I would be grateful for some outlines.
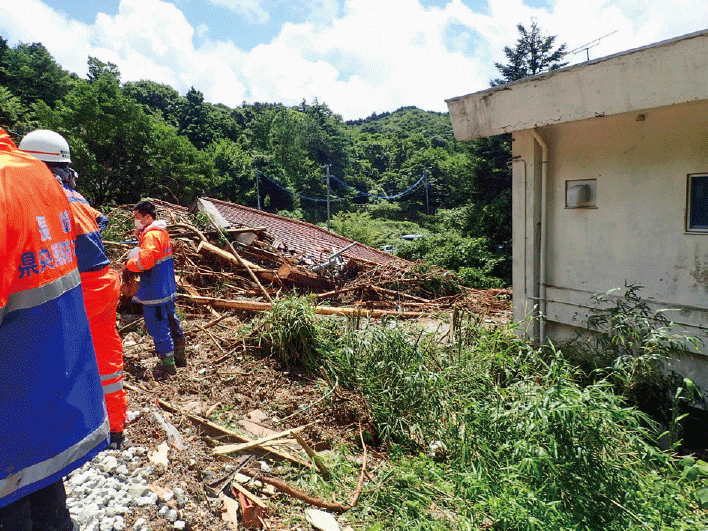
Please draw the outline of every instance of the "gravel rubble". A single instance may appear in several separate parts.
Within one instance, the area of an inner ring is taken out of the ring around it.
[[[138,518],[130,526],[126,523],[127,517],[133,507],[156,506],[158,517],[170,521],[174,530],[185,530],[188,524],[182,519],[182,510],[186,501],[186,494],[182,488],[151,490],[149,480],[154,470],[152,465],[143,465],[149,449],[138,446],[129,446],[121,450],[106,449],[92,460],[67,476],[65,483],[67,494],[67,505],[73,518],[79,523],[81,531],[151,531],[150,523],[144,518]]]

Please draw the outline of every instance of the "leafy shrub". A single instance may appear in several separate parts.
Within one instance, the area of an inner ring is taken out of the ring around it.
[[[696,338],[672,332],[673,324],[665,317],[665,310],[654,310],[639,295],[642,286],[625,285],[624,293],[618,296],[614,295],[618,288],[593,296],[594,304],[586,324],[593,334],[580,334],[567,347],[570,359],[581,366],[590,379],[605,378],[613,384],[617,392],[627,398],[666,427],[674,430],[678,429],[678,410],[681,403],[700,400],[700,391],[692,382],[673,371],[667,371],[666,365],[667,361],[687,350],[692,345],[697,348],[699,342]]]
[[[320,356],[319,349],[322,343],[322,334],[314,312],[314,305],[305,297],[292,296],[276,300],[271,310],[255,319],[248,334],[249,342],[255,344],[261,353],[274,357],[286,365],[295,365],[300,366],[307,370],[312,370],[318,365]]]
[[[497,255],[490,251],[490,241],[486,238],[467,238],[453,232],[447,232],[428,235],[413,241],[404,243],[399,247],[398,255],[409,260],[421,260],[425,263],[437,265],[457,273],[466,285],[477,288],[503,287],[505,280],[497,276],[497,268],[507,260],[505,256]]]
[[[426,530],[469,529],[543,530],[577,530],[702,529],[708,520],[691,506],[708,500],[708,491],[701,490],[704,465],[694,461],[685,466],[682,480],[668,455],[655,448],[656,426],[644,413],[628,405],[607,379],[582,386],[576,370],[557,350],[537,350],[506,328],[486,328],[470,315],[453,317],[452,346],[441,346],[420,330],[406,329],[397,324],[374,330],[351,330],[341,337],[335,361],[341,384],[361,389],[375,414],[378,428],[391,445],[391,458],[364,497],[371,524],[367,529]]]

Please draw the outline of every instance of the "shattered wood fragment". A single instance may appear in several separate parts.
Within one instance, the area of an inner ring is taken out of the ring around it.
[[[219,497],[222,501],[224,510],[223,519],[229,522],[235,531],[240,530],[238,515],[239,504],[233,499],[220,492]]]
[[[268,509],[268,505],[266,501],[251,492],[236,481],[231,481],[231,487],[241,493],[252,501],[256,505],[264,509]]]
[[[280,279],[289,281],[299,285],[311,287],[315,289],[326,289],[331,286],[331,282],[326,278],[299,267],[288,264],[282,264],[278,270],[277,274]]]
[[[173,413],[182,415],[191,421],[202,426],[207,431],[214,432],[231,437],[236,440],[243,442],[247,442],[250,440],[242,435],[210,421],[185,412],[170,403],[158,398],[156,401],[158,405]],[[290,454],[280,449],[268,448],[263,450],[279,458],[310,469],[314,468],[313,464],[298,457]],[[128,382],[124,382],[124,387],[130,391],[137,392],[140,390],[149,394],[152,393],[141,387],[135,387]]]
[[[242,427],[255,436],[260,438],[275,434],[277,432],[261,425],[253,421],[246,419],[242,419],[237,422],[242,426]]]
[[[238,444],[225,445],[214,449],[214,453],[222,455],[239,452],[248,449],[256,447],[261,447],[270,441],[281,438],[288,437],[302,430],[307,426],[300,426],[300,427],[287,430],[249,442]]]
[[[228,317],[228,314],[224,314],[219,316],[215,319],[211,321],[203,326],[203,329],[208,329],[214,326],[223,320]]]
[[[221,406],[221,402],[217,402],[208,409],[205,414],[205,417],[209,418],[217,408]]]

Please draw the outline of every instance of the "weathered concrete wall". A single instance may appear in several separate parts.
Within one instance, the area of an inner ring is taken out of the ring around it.
[[[653,301],[655,307],[681,309],[667,314],[668,318],[683,325],[688,333],[706,340],[704,354],[708,351],[708,233],[686,232],[687,182],[689,174],[708,173],[708,100],[545,127],[537,130],[548,146],[547,245],[546,264],[547,314],[550,321],[575,326],[580,325],[586,317],[591,294],[623,286],[626,282],[644,286],[639,295]],[[541,154],[530,130],[513,133],[514,221],[513,234],[515,319],[523,320],[538,301],[538,287],[534,284],[539,275]],[[565,208],[565,182],[579,179],[597,179],[597,208]],[[702,371],[694,371],[708,389],[708,362]],[[696,369],[695,360],[708,361],[699,355],[689,364]],[[553,325],[548,325],[549,338],[553,333]]]
[[[708,99],[708,31],[705,31],[593,61],[476,93],[447,100],[455,137],[459,141],[586,119],[598,116],[607,116],[693,101]]]

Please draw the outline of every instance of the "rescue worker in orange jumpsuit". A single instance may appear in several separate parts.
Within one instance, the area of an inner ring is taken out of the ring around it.
[[[70,531],[79,527],[70,518],[62,478],[94,457],[108,444],[109,425],[74,252],[76,236],[75,225],[67,198],[45,165],[19,150],[4,130],[0,129],[0,321],[0,530]]]
[[[118,449],[123,443],[127,404],[126,393],[123,387],[123,371],[124,367],[122,341],[116,329],[116,314],[121,282],[119,273],[110,268],[110,259],[106,256],[100,232],[107,226],[108,219],[89,205],[88,201],[76,190],[76,172],[68,166],[71,161],[69,146],[66,140],[56,132],[47,130],[35,130],[24,137],[20,143],[19,149],[45,162],[60,183],[69,201],[76,225],[77,236],[75,248],[83,291],[84,304],[88,317],[110,422],[111,446]]]
[[[185,346],[185,337],[175,311],[176,285],[171,241],[166,229],[166,221],[156,219],[155,205],[148,201],[140,201],[134,207],[135,234],[139,237],[139,250],[136,256],[129,258],[123,267],[132,272],[140,273],[139,289],[132,301],[143,304],[143,315],[147,331],[152,336],[160,363],[153,372],[156,380],[176,374],[176,367],[183,367],[187,365]]]

